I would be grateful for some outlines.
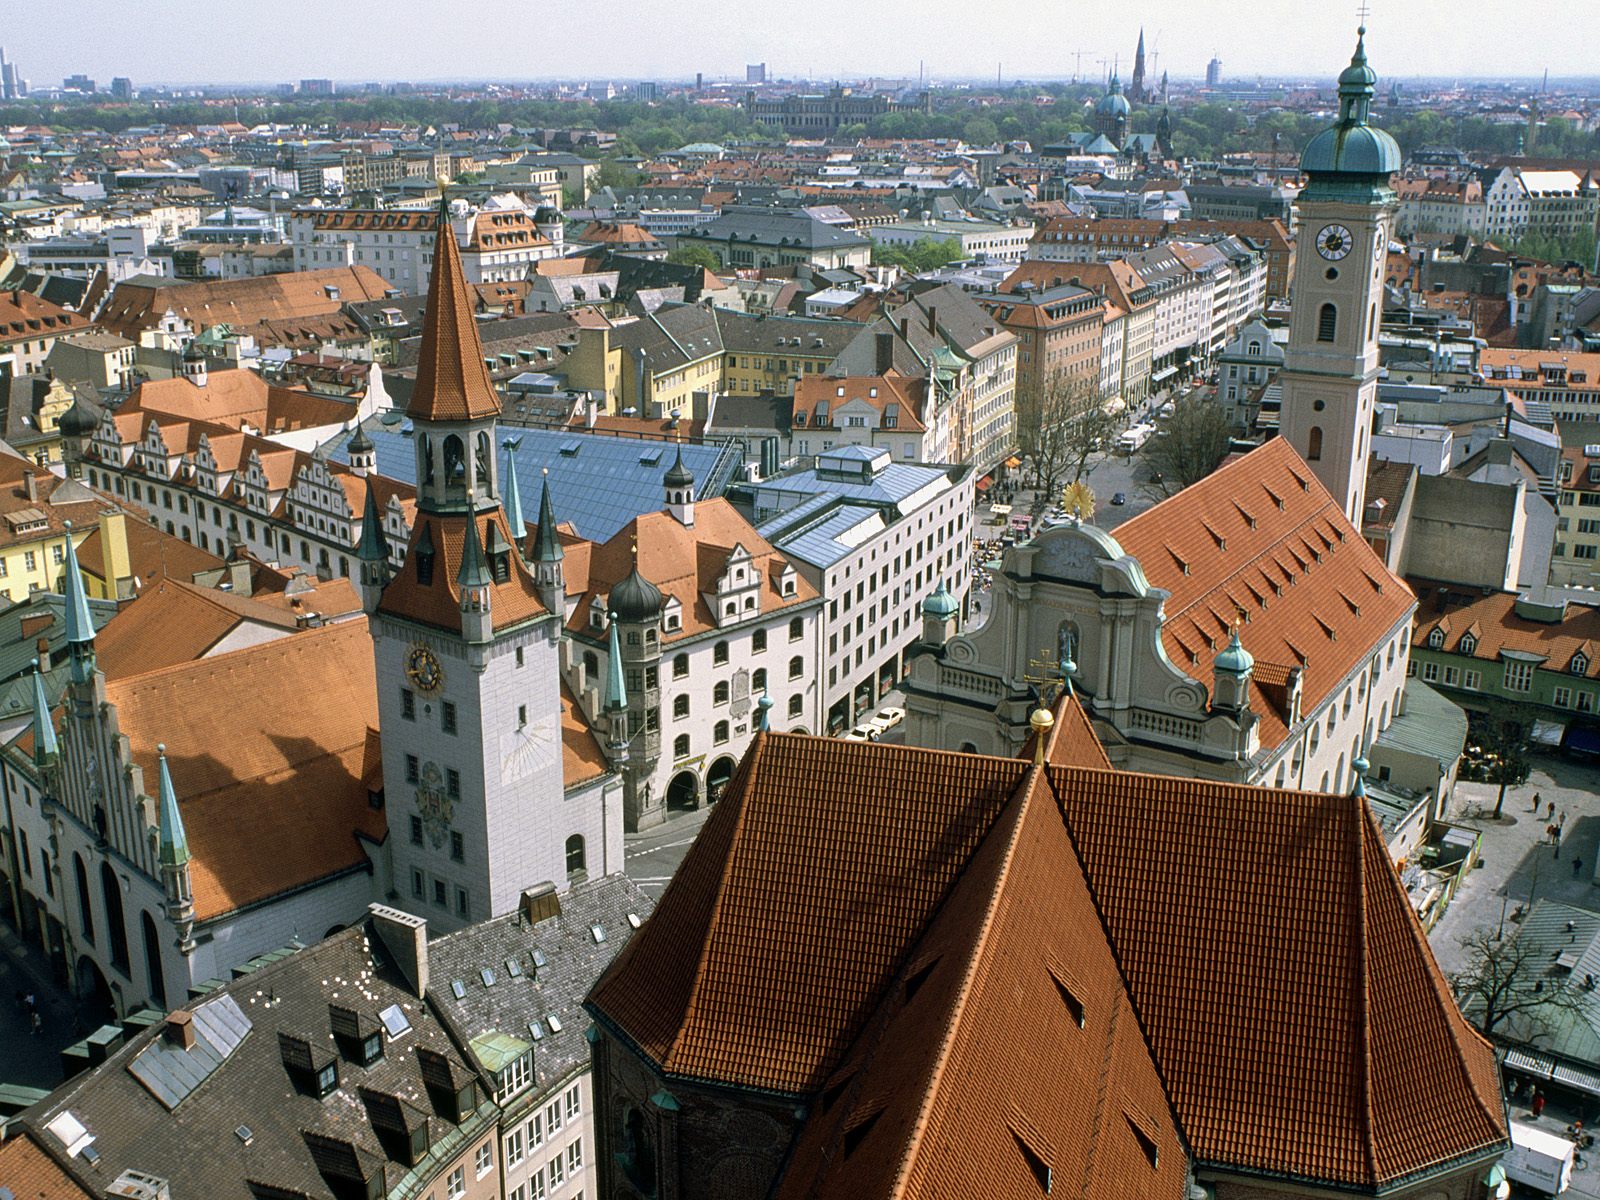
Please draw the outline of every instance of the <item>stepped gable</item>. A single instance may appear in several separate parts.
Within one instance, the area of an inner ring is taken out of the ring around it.
[[[497,417],[502,408],[483,357],[482,347],[476,323],[474,298],[465,278],[455,237],[440,235],[436,240],[416,375],[406,412],[413,418],[436,421],[461,421]],[[449,229],[447,218],[440,222],[442,228]]]
[[[1462,1019],[1426,944],[1375,824],[1358,798],[1071,767],[1051,767],[1049,775],[1076,852],[1180,1124],[1196,1159],[1209,1165],[1324,1180],[1369,1191],[1430,1167],[1483,1155],[1505,1137],[1493,1048]]]
[[[821,1089],[879,1004],[887,987],[1027,773],[1022,761],[850,743],[767,732],[758,736],[646,926],[592,991],[590,1002],[667,1073],[794,1094]]]
[[[150,792],[157,778],[157,744],[164,744],[193,859],[191,866],[196,919],[204,921],[347,871],[368,868],[363,841],[382,842],[386,826],[382,811],[372,809],[364,777],[369,729],[378,724],[371,640],[364,623],[352,621],[321,627],[248,648],[107,682],[106,694]]]
[[[791,1155],[777,1200],[841,1196],[943,1197],[961,1195],[1021,1196],[1039,1193],[1032,1156],[1049,1170],[1054,1192],[1110,1200],[1134,1196],[1175,1200],[1184,1194],[1186,1158],[1177,1128],[1045,777],[1036,772],[992,828],[884,996],[879,1011],[832,1076]]]
[[[1375,651],[1374,640],[1396,625],[1415,604],[1412,594],[1350,524],[1337,503],[1286,440],[1279,438],[1228,462],[1205,479],[1115,529],[1115,538],[1125,551],[1137,558],[1150,584],[1171,593],[1163,608],[1162,640],[1168,656],[1179,669],[1209,687],[1214,657],[1226,647],[1233,624],[1242,617],[1241,638],[1259,666],[1251,691],[1263,748],[1277,747],[1289,733],[1281,688],[1272,685],[1294,667],[1302,668],[1302,709],[1311,712]]]

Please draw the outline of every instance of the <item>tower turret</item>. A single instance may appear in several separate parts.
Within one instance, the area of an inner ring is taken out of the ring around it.
[[[928,644],[937,646],[945,644],[951,637],[955,636],[960,607],[959,603],[942,581],[938,588],[922,602],[923,626],[923,640]]]
[[[183,376],[197,387],[205,387],[208,381],[207,360],[196,339],[191,339],[185,348],[182,357],[182,368]]]
[[[565,610],[564,550],[557,533],[547,469],[544,469],[538,523],[529,542],[531,550],[531,567],[542,603],[551,611],[564,616]]]
[[[194,911],[192,887],[189,864],[191,860],[180,809],[175,795],[164,744],[159,744],[158,847],[158,862],[166,897],[167,916],[176,927],[181,951],[187,955],[193,951],[195,944],[192,938]]]
[[[663,481],[666,494],[666,510],[684,527],[694,526],[695,478],[683,462],[681,443],[677,443],[676,459],[665,475]]]
[[[464,546],[457,581],[460,598],[463,637],[470,643],[487,643],[492,637],[491,597],[493,578],[483,548],[476,517],[470,517],[466,522]]]
[[[75,388],[73,404],[58,418],[57,429],[62,441],[62,455],[67,474],[72,478],[81,478],[83,453],[86,444],[98,428],[99,414],[86,399],[83,387]]]
[[[358,424],[347,446],[348,464],[352,473],[364,477],[376,471],[376,454],[374,445],[362,426]]]
[[[39,660],[35,659],[33,663],[33,707],[32,716],[33,738],[33,762],[42,772],[55,766],[59,756],[59,744],[43,682]]]
[[[1211,707],[1214,711],[1241,713],[1248,711],[1250,704],[1250,685],[1253,672],[1253,658],[1242,645],[1239,635],[1239,627],[1235,623],[1229,644],[1213,660],[1213,680]]]
[[[358,555],[360,566],[360,586],[364,612],[370,614],[375,611],[391,575],[388,542],[383,528],[382,517],[376,498],[372,477],[368,475]]]
[[[71,667],[71,680],[75,685],[86,686],[93,684],[96,669],[95,642],[95,629],[89,609],[73,541],[73,524],[69,521],[64,524],[65,555],[64,576],[66,637]]]

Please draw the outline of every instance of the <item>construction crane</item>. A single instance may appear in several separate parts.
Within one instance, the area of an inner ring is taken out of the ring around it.
[[[1075,59],[1074,73],[1071,81],[1076,84],[1080,81],[1082,60],[1097,53],[1096,51],[1077,50],[1072,52]]]

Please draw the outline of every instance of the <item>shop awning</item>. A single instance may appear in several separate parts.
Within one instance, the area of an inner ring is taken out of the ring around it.
[[[975,489],[979,492],[986,492],[993,484],[992,476],[988,475],[984,475],[975,483]]]
[[[1536,717],[1529,735],[1531,741],[1537,744],[1553,747],[1559,747],[1566,729],[1565,723],[1559,721]]]
[[[1178,372],[1178,367],[1174,366],[1168,366],[1152,372],[1151,378],[1152,382],[1159,383],[1170,377],[1175,376]]]
[[[1557,1065],[1552,1074],[1552,1081],[1600,1097],[1600,1074],[1579,1067],[1564,1065]]]
[[[1506,1068],[1542,1078],[1550,1078],[1554,1069],[1554,1064],[1549,1058],[1515,1049],[1508,1049],[1503,1060]]]
[[[1004,467],[1008,470],[1014,470],[1022,467],[1022,461],[1019,457],[1013,456],[1005,460]]]

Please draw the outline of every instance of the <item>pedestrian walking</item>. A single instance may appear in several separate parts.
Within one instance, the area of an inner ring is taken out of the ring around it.
[[[1542,804],[1542,798],[1540,793],[1537,792],[1533,795],[1531,812],[1537,814]]]
[[[42,1017],[38,1010],[34,1009],[31,1013],[30,1022],[30,1034],[36,1036],[42,1031],[43,1024]]]
[[[1536,1090],[1531,1105],[1530,1105],[1532,1116],[1536,1119],[1540,1118],[1544,1109],[1546,1102],[1544,1094],[1541,1090]]]
[[[1575,858],[1573,861],[1573,874],[1576,879],[1580,874],[1582,863],[1582,858]]]
[[[1551,801],[1548,806],[1547,818],[1554,821],[1556,805],[1554,801]]]

